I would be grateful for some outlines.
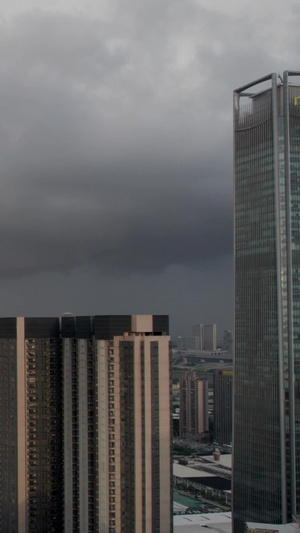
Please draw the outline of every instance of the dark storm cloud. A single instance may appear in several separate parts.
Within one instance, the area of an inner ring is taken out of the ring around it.
[[[1,121],[0,243],[3,251],[0,272],[3,276],[15,276],[43,271],[69,270],[78,265],[94,265],[103,270],[116,273],[141,272],[158,272],[172,265],[204,263],[231,252],[231,194],[224,182],[231,174],[212,160],[212,150],[199,154],[195,109],[179,109],[176,91],[169,103],[161,88],[155,91],[145,69],[137,70],[140,60],[131,55],[131,41],[115,41],[106,24],[72,16],[37,13],[16,18],[11,26],[3,26],[0,72],[3,96],[0,103]]]
[[[188,264],[210,260],[231,252],[231,238],[232,228],[230,204],[214,193],[203,195],[199,189],[186,187],[186,179],[182,175],[182,185],[176,184],[171,189],[162,185],[170,176],[160,175],[161,185],[151,183],[152,176],[156,181],[158,169],[131,169],[130,175],[126,169],[118,169],[114,172],[99,169],[92,171],[80,167],[72,169],[82,177],[78,181],[54,168],[56,176],[43,181],[28,175],[20,185],[8,204],[2,206],[0,213],[0,241],[5,251],[0,267],[3,274],[9,275],[34,272],[42,269],[53,270],[66,270],[82,264],[93,264],[108,271],[128,273],[138,271],[151,272],[166,268],[172,264]]]
[[[138,272],[157,273],[175,265],[192,266],[220,261],[232,251],[232,152],[231,97],[233,88],[277,68],[288,51],[280,46],[282,37],[290,42],[289,57],[294,59],[297,50],[299,13],[295,9],[285,10],[282,16],[292,15],[290,36],[284,32],[269,44],[270,34],[276,32],[280,18],[276,10],[275,21],[266,32],[263,16],[257,18],[241,3],[230,3],[226,14],[222,3],[214,9],[204,2],[172,0],[146,2],[130,0],[123,9],[119,2],[108,3],[106,16],[90,17],[89,12],[71,13],[67,3],[61,3],[66,12],[33,10],[3,20],[0,35],[0,78],[1,88],[0,111],[0,242],[2,253],[0,272],[4,277],[48,271],[66,271],[85,265],[107,272],[119,273]],[[95,14],[99,8],[91,2]]]

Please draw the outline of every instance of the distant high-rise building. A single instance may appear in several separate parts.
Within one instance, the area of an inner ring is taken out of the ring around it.
[[[170,361],[170,339],[168,335],[168,316],[136,315],[81,317],[68,316],[51,319],[34,318],[0,319],[0,374],[2,382],[0,412],[0,531],[11,533],[56,532],[89,533],[158,532],[172,532]]]
[[[215,351],[217,348],[217,328],[216,324],[206,325],[208,324],[198,324],[192,327],[192,332],[193,336],[199,337],[199,349],[202,351]]]
[[[300,72],[287,72],[282,77],[272,74],[248,84],[234,92],[235,168],[235,331],[233,508],[234,532],[243,530],[245,521],[271,523],[285,523],[300,512],[300,297],[300,86],[291,84],[292,76],[300,76]]]
[[[208,416],[208,385],[207,380],[202,379],[195,373],[190,372],[186,374],[186,376],[180,380],[180,436],[183,438],[192,438],[196,439],[209,429]]]
[[[176,348],[179,350],[187,350],[198,351],[199,349],[199,337],[197,336],[190,336],[188,337],[177,337],[176,342],[175,340]]]
[[[228,353],[232,353],[233,351],[233,338],[232,331],[230,330],[224,330],[223,334],[223,338],[222,349],[227,351]]]
[[[214,440],[220,444],[232,444],[232,409],[233,389],[232,391],[233,374],[232,370],[214,370],[214,384],[213,388],[214,398]]]

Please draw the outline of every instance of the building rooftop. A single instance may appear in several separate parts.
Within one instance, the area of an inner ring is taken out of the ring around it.
[[[221,454],[220,457],[221,458],[217,461],[215,460],[213,455],[203,457],[203,459],[204,459],[212,463],[217,466],[220,465],[231,469],[232,465],[232,455],[230,454]]]
[[[232,533],[232,527],[231,512],[223,512],[221,513],[212,513],[189,515],[182,515],[174,516],[174,533]],[[278,524],[271,524],[246,522],[249,533],[255,533],[255,531],[260,533],[265,532],[292,533],[299,533],[299,528],[298,523]]]
[[[280,533],[297,533],[299,532],[299,528],[298,523],[278,524],[273,524],[257,523],[247,522],[248,531],[249,530],[254,531],[259,530],[260,532],[265,531],[272,531]]]
[[[224,533],[231,533],[231,512],[224,512],[222,513],[211,513],[190,515],[186,515],[174,516],[174,533],[207,533],[211,532]]]
[[[207,477],[215,477],[215,474],[209,473],[205,471],[198,469],[196,469],[186,466],[175,463],[173,463],[173,475],[174,475],[181,478],[198,478],[202,476]]]

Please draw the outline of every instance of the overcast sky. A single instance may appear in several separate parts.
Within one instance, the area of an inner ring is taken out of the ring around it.
[[[191,335],[191,326],[198,322],[217,323],[220,335],[223,328],[232,328],[233,302],[232,245],[232,93],[233,89],[273,71],[281,73],[287,69],[300,70],[300,5],[298,1],[260,0],[142,0],[0,0],[1,13],[0,22],[0,174],[0,315],[57,315],[69,310],[75,314],[138,313],[170,314],[172,334]]]

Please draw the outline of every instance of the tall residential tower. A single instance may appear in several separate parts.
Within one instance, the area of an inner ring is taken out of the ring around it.
[[[300,86],[291,83],[300,73],[286,71],[282,77],[271,74],[234,91],[235,210],[235,332],[233,508],[234,531],[242,531],[244,521],[272,523],[284,523],[292,520],[292,516],[300,513],[300,261]]]
[[[208,418],[208,381],[200,378],[196,373],[188,372],[185,377],[180,380],[180,436],[184,438],[201,439],[204,433],[208,431],[209,427]]]
[[[107,315],[78,317],[67,315],[60,318],[0,318],[0,533],[172,533],[170,357],[170,338],[168,334],[168,317],[159,315]]]
[[[170,343],[168,317],[157,315],[102,315],[91,317],[63,317],[61,324],[62,348],[63,356],[64,410],[65,532],[80,533],[170,533],[172,529],[171,456]]]
[[[62,374],[62,357],[60,345],[59,318],[0,318],[0,529],[1,533],[31,533],[35,532],[50,533],[63,531],[63,453]]]

